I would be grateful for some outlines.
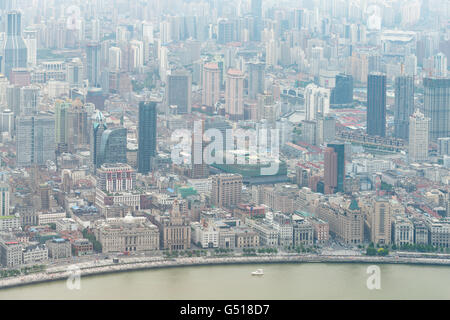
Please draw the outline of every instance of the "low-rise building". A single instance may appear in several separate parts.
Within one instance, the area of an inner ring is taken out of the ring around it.
[[[74,256],[78,256],[89,255],[93,253],[93,244],[87,239],[76,239],[72,244],[72,252]]]
[[[450,219],[448,218],[437,221],[437,220],[430,221],[429,225],[430,237],[430,244],[436,247],[450,248]]]
[[[292,217],[288,215],[279,213],[275,213],[274,215],[272,224],[274,229],[278,231],[278,235],[279,237],[278,242],[279,246],[286,247],[291,246],[293,243],[293,224]]]
[[[153,224],[147,221],[145,217],[135,217],[128,215],[123,218],[113,218],[107,219],[101,224],[96,227],[95,231],[96,239],[102,244],[102,253],[115,252],[137,252],[157,250],[159,246],[159,232],[157,227]]]
[[[191,222],[191,228],[192,242],[203,248],[219,248],[219,232],[213,225],[209,224],[204,225],[198,222]]]
[[[410,220],[403,216],[395,216],[394,219],[393,228],[394,242],[397,246],[410,245],[414,243],[414,225]]]
[[[414,243],[417,245],[428,245],[429,243],[429,232],[428,227],[425,221],[420,220],[416,220],[415,222],[414,220]]]
[[[61,238],[58,238],[46,241],[46,245],[48,249],[48,257],[56,260],[59,259],[63,259],[71,257],[71,245],[69,240]]]
[[[22,253],[23,263],[24,264],[31,264],[42,263],[48,260],[48,250],[46,246],[42,244],[38,244],[34,245],[30,245],[25,248]]]
[[[279,232],[273,227],[271,223],[267,222],[266,220],[250,219],[246,219],[245,224],[251,228],[256,231],[259,236],[259,243],[261,246],[276,247],[279,245]]]
[[[62,219],[66,217],[66,212],[62,211],[63,212],[56,212],[42,213],[38,214],[38,223],[39,225],[43,225],[57,222],[57,220]]]
[[[56,223],[56,229],[58,232],[67,231],[74,231],[78,230],[78,225],[73,218],[63,218],[61,219],[56,220],[55,225]]]
[[[313,227],[314,231],[314,241],[315,241],[319,244],[324,244],[328,242],[329,240],[329,223],[315,217],[309,217],[308,219],[311,223]]]
[[[310,222],[306,219],[296,216],[296,218],[293,222],[293,245],[297,247],[302,246],[310,246],[314,244],[314,231],[312,223]]]
[[[236,243],[236,248],[249,248],[258,247],[259,245],[259,237],[258,233],[248,228],[238,228],[238,230],[236,230],[235,238],[236,240],[235,245]]]
[[[22,255],[23,246],[19,242],[15,241],[0,241],[0,260],[3,267],[12,268],[17,267],[21,265],[23,260]]]
[[[21,227],[21,218],[18,216],[13,215],[11,216],[0,216],[0,231],[19,230]]]

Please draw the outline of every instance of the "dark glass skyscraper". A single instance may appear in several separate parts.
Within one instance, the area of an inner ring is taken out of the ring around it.
[[[251,3],[251,13],[254,19],[253,22],[253,29],[250,36],[250,40],[255,41],[261,41],[262,21],[262,0],[252,0]]]
[[[100,159],[100,150],[101,140],[103,133],[107,128],[105,119],[102,113],[98,111],[93,120],[90,143],[91,163],[94,170],[99,167],[101,162]]]
[[[156,102],[145,102],[141,101],[139,105],[139,115],[138,121],[139,125],[138,130],[138,172],[144,174],[150,173],[151,167],[151,162],[152,158],[156,156],[156,140],[157,134],[156,129],[157,117],[156,106]]]
[[[12,11],[7,13],[6,38],[4,43],[3,52],[2,71],[9,79],[10,73],[13,68],[27,68],[27,48],[23,39],[22,34],[22,19],[20,11]]]
[[[395,137],[402,139],[408,140],[409,132],[409,117],[413,114],[414,110],[414,78],[410,76],[400,76],[395,79],[395,108],[394,117],[395,127],[394,131]]]
[[[425,116],[431,119],[429,130],[429,138],[431,141],[435,141],[439,138],[450,136],[450,78],[424,78],[424,101],[423,112]]]
[[[331,92],[330,105],[348,105],[353,103],[353,88],[354,90],[353,78],[351,75],[339,74],[335,76],[335,89],[334,87]]]
[[[167,95],[167,102],[168,106],[177,105],[177,114],[185,114],[191,112],[191,90],[192,82],[190,73],[186,71],[178,71],[173,73],[167,77],[168,86]]]
[[[367,134],[376,136],[385,137],[386,133],[386,75],[381,73],[372,73],[368,75],[367,96]]]
[[[256,100],[258,94],[264,93],[265,70],[265,64],[260,62],[249,62],[248,65],[248,95],[249,99]]]
[[[225,20],[221,20],[218,24],[218,34],[217,43],[222,44],[227,44],[227,43],[235,41],[235,32],[234,27],[235,29],[235,25],[233,21]]]
[[[101,51],[101,47],[99,43],[94,41],[86,44],[87,72],[87,77],[89,81],[89,87],[100,87],[100,74],[101,76],[100,67]]]
[[[100,156],[98,166],[107,163],[115,164],[116,163],[127,163],[127,159],[126,155],[127,149],[127,129],[122,127],[115,127],[117,128],[108,129],[103,132],[101,140],[100,149]]]

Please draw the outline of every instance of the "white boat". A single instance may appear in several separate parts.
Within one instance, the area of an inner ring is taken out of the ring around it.
[[[252,272],[252,275],[264,275],[263,269],[257,269],[256,271]]]

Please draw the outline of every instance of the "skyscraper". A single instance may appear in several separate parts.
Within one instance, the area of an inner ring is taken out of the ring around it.
[[[305,90],[305,102],[306,116],[306,120],[310,121],[315,120],[320,116],[324,116],[329,113],[330,103],[330,89],[319,87],[314,84],[309,84]]]
[[[395,79],[395,110],[394,114],[395,132],[395,137],[402,139],[408,140],[409,132],[409,118],[414,111],[414,78],[411,76],[400,76]]]
[[[328,144],[328,148],[326,148],[324,156],[324,175],[325,193],[329,194],[337,192],[344,192],[345,168],[345,144]]]
[[[68,115],[70,107],[70,103],[62,100],[57,100],[55,106],[55,140],[57,145],[66,144],[68,143],[68,122],[69,118]]]
[[[105,119],[103,114],[98,110],[93,119],[91,130],[90,147],[91,161],[91,165],[94,171],[100,166],[100,150],[101,140],[103,133],[107,128]]]
[[[23,38],[22,37],[22,17],[20,11],[12,11],[7,13],[6,38],[4,43],[3,52],[2,71],[9,79],[10,73],[13,68],[27,68],[27,48]]]
[[[177,113],[182,114],[191,113],[191,89],[192,81],[190,73],[186,71],[176,71],[169,75],[168,74],[167,83],[167,103],[169,107],[173,105],[177,106]]]
[[[78,58],[74,58],[71,62],[67,64],[67,77],[66,79],[69,83],[70,87],[75,88],[77,88],[82,87],[83,83],[84,75],[84,70],[83,65],[80,59]]]
[[[101,75],[100,68],[101,46],[98,42],[91,42],[86,44],[86,48],[87,70],[87,78],[89,81],[89,87],[100,87],[100,73]]]
[[[126,151],[127,153],[127,129],[122,127],[115,127],[117,128],[108,129],[103,132],[101,139],[100,150],[100,154],[98,166],[107,163],[111,164],[122,163],[127,163]]]
[[[435,141],[441,137],[450,137],[450,78],[424,78],[424,101],[423,112],[425,116],[431,119],[429,131],[429,137],[431,141]]]
[[[74,153],[76,149],[80,147],[84,147],[89,144],[90,139],[89,137],[90,133],[88,125],[88,120],[87,111],[85,107],[82,102],[78,99],[72,102],[71,107],[68,113],[68,147],[70,152]]]
[[[335,76],[335,89],[334,87],[331,92],[330,105],[348,105],[353,103],[353,88],[354,90],[353,78],[351,75],[339,74]]]
[[[262,18],[262,0],[251,0],[251,12],[254,17],[257,17]]]
[[[372,73],[368,75],[367,96],[367,134],[376,136],[385,137],[386,133],[386,75],[379,73]]]
[[[409,133],[409,160],[412,162],[426,161],[428,158],[429,132],[429,127],[430,119],[426,117],[418,109],[410,116]]]
[[[157,121],[156,102],[145,102],[141,101],[139,105],[139,113],[138,120],[139,124],[138,133],[138,172],[144,174],[150,173],[151,168],[151,163],[152,159],[156,154],[156,140],[157,136],[156,129]]]
[[[29,67],[35,67],[37,64],[37,30],[35,29],[28,29],[28,28],[24,30],[24,41],[26,45],[27,49],[27,62]]]
[[[0,186],[0,216],[9,216],[9,212],[10,196],[9,198],[10,192],[9,185],[5,184],[6,183],[1,183]]]
[[[260,62],[249,62],[248,65],[248,95],[249,99],[255,100],[257,98],[257,94],[261,94],[264,93],[265,85],[265,64]]]
[[[252,0],[251,3],[251,13],[253,17],[253,28],[251,28],[253,32],[251,32],[250,36],[250,40],[255,41],[261,41],[262,21],[262,0]]]
[[[234,28],[235,26],[233,22],[234,21],[224,20],[220,20],[218,24],[218,37],[217,42],[220,44],[226,44],[235,40],[235,32]]]
[[[206,63],[203,68],[203,81],[202,100],[202,104],[209,107],[214,107],[219,100],[220,96],[220,70],[217,63]]]
[[[120,71],[122,67],[122,52],[120,48],[118,47],[111,47],[110,49],[109,47],[108,67],[110,71]]]
[[[31,85],[31,86],[22,87],[20,90],[20,113],[24,115],[31,115],[37,112],[39,100],[39,95],[40,91],[39,87]]]
[[[225,100],[225,112],[229,115],[231,120],[240,120],[244,118],[244,103],[243,101],[244,77],[243,73],[239,70],[235,69],[229,69],[227,75],[226,79]]]
[[[35,116],[21,116],[16,119],[16,128],[17,132],[16,137],[17,159],[17,164],[19,167],[30,166],[34,164],[41,165],[45,165],[47,160],[55,161],[55,117],[48,115],[37,115]]]
[[[203,138],[204,134],[205,124],[203,120],[201,120],[199,125],[194,128],[192,136],[191,153],[191,178],[198,179],[207,178],[209,175],[209,167],[207,163],[205,163],[203,155],[204,150],[205,146],[205,142]],[[195,127],[197,123],[194,123]]]

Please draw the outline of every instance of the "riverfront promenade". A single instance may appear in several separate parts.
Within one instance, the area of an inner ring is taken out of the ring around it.
[[[255,264],[278,263],[361,263],[384,264],[412,264],[435,265],[446,265],[450,266],[450,259],[426,258],[411,258],[392,256],[381,257],[361,256],[350,256],[306,254],[279,254],[277,255],[241,256],[219,257],[207,257],[175,258],[173,259],[161,257],[126,257],[120,258],[119,262],[115,263],[111,260],[94,261],[55,267],[50,267],[44,272],[4,279],[0,279],[0,288],[4,288],[24,285],[57,280],[65,280],[74,275],[87,276],[135,270],[190,266],[222,265],[231,264]]]

